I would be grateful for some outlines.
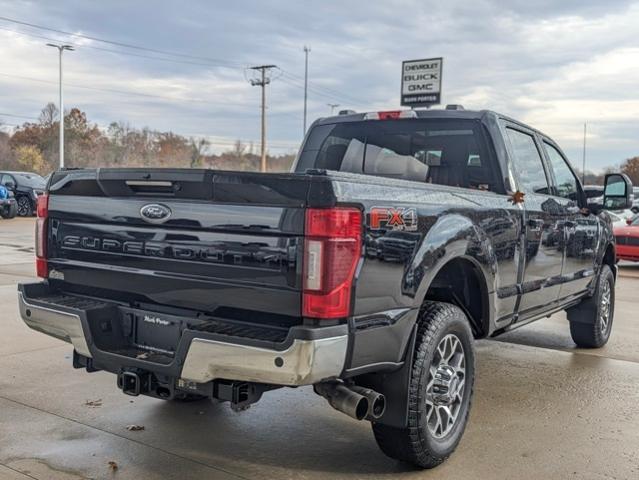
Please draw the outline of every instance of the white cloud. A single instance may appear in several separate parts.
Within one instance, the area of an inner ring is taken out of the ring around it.
[[[192,55],[181,64],[104,52],[93,47],[124,51],[141,56],[160,56],[144,50],[132,50],[75,37],[78,50],[64,57],[67,83],[112,91],[100,91],[69,86],[66,91],[67,102],[87,110],[89,117],[101,124],[116,120],[181,132],[198,132],[216,137],[254,139],[259,138],[259,90],[247,84],[241,65],[262,62],[279,64],[287,73],[269,86],[269,139],[295,144],[301,137],[303,55],[302,45],[311,45],[310,64],[309,121],[329,113],[328,103],[339,103],[342,108],[370,109],[395,108],[398,104],[400,63],[403,59],[444,55],[444,101],[478,109],[489,108],[514,116],[552,135],[573,157],[580,158],[583,122],[589,121],[589,160],[592,168],[602,168],[639,152],[639,96],[636,89],[639,84],[639,4],[626,2],[550,1],[533,2],[516,0],[506,3],[489,0],[436,2],[419,0],[386,1],[316,2],[309,4],[294,1],[240,2],[213,7],[206,1],[189,3],[188,9],[178,2],[133,3],[117,0],[105,4],[72,0],[38,4],[0,1],[3,15],[78,33]],[[0,87],[4,93],[1,112],[36,116],[42,105],[57,98],[57,57],[42,39],[13,34],[1,28],[15,28],[26,33],[68,40],[69,37],[0,21]],[[44,79],[54,83],[38,83],[1,74]],[[189,64],[231,62],[236,68]]]

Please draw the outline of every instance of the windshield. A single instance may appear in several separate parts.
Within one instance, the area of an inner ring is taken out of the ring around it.
[[[44,178],[36,174],[13,174],[19,186],[24,186],[32,188],[39,188],[44,189],[46,185]]]
[[[430,119],[405,120],[374,120],[340,123],[315,127],[309,136],[296,168],[299,173],[314,168],[411,180],[480,190],[501,191],[499,170],[492,157],[486,153],[482,140],[480,122],[472,120]]]

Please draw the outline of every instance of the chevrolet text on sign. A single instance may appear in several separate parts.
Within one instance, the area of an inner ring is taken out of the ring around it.
[[[401,106],[427,106],[440,103],[441,97],[441,79],[443,58],[428,59],[405,61],[402,64]]]

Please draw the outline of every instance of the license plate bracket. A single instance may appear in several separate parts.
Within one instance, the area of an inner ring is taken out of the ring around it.
[[[135,313],[135,335],[134,342],[136,346],[142,349],[165,354],[174,355],[180,340],[181,334],[181,323],[167,315],[143,312]]]

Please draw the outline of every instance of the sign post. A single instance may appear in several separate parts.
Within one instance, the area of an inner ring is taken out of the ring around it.
[[[441,86],[443,58],[438,58],[404,61],[402,65],[401,96],[401,105],[413,107],[427,107],[441,103]]]

